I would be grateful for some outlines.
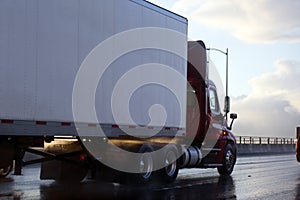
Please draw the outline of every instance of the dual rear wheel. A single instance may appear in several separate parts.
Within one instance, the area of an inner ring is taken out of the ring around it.
[[[134,174],[135,179],[133,179],[135,183],[141,183],[145,184],[156,183],[160,184],[163,183],[168,183],[173,182],[176,178],[178,174],[179,168],[179,164],[177,160],[177,157],[178,153],[176,148],[175,147],[169,148],[165,151],[164,156],[160,159],[164,159],[161,161],[164,167],[158,170],[154,171],[157,159],[152,156],[154,155],[150,153],[154,151],[154,150],[152,146],[148,145],[142,145],[139,151],[141,154],[139,161],[139,165],[140,173]]]
[[[177,177],[179,170],[179,163],[177,157],[178,153],[176,148],[172,148],[168,149],[164,157],[164,166],[166,166],[158,171],[159,177],[160,177],[162,182],[166,183],[170,183],[174,181]]]

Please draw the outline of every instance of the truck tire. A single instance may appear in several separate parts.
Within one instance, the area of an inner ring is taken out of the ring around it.
[[[0,178],[2,177],[6,177],[12,171],[13,167],[14,161],[13,162],[16,153],[15,150],[15,144],[13,140],[7,137],[0,137]]]
[[[179,170],[179,162],[177,158],[178,152],[176,148],[177,147],[172,147],[168,149],[165,154],[164,159],[163,161],[166,166],[158,171],[158,176],[163,183],[170,183],[175,181],[177,177]]]
[[[13,161],[11,161],[11,163],[5,166],[1,166],[0,169],[0,178],[3,178],[7,176],[12,171],[13,167]]]
[[[134,185],[138,185],[143,186],[148,185],[153,182],[154,178],[154,173],[153,168],[154,170],[154,160],[151,154],[148,153],[155,151],[151,145],[147,144],[140,146],[139,152],[141,155],[138,161],[138,166],[140,170],[140,173],[131,174],[130,172],[129,177],[127,175],[127,180],[129,180],[129,184]],[[133,179],[132,177],[133,175]]]
[[[224,151],[222,162],[222,166],[221,166],[217,168],[220,175],[230,175],[232,173],[236,160],[236,152],[231,144],[227,144]]]

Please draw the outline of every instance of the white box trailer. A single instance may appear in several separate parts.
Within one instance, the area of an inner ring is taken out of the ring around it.
[[[146,64],[151,68],[151,63],[157,63],[168,66],[185,77],[187,73],[186,61],[187,37],[173,40],[175,50],[182,53],[181,57],[158,49],[147,48],[134,50],[116,58],[105,71],[102,75],[96,90],[95,101],[95,108],[98,119],[90,117],[91,113],[88,113],[76,121],[73,114],[72,105],[72,97],[76,76],[82,63],[96,46],[111,37],[119,33],[138,28],[153,27],[173,30],[182,34],[187,35],[187,20],[184,18],[148,2],[140,0],[47,0],[43,1],[35,0],[14,1],[8,0],[1,0],[0,6],[0,135],[75,135],[74,122],[81,122],[89,124],[102,124],[104,128],[113,126],[155,126],[160,124],[150,120],[148,111],[152,104],[160,104],[164,106],[168,115],[164,126],[185,129],[186,81],[173,81],[176,88],[180,93],[176,96],[165,87],[155,84],[142,86],[134,92],[128,105],[132,119],[126,118],[118,109],[123,109],[127,104],[114,109],[118,116],[113,116],[111,105],[112,92],[119,79],[135,67]],[[110,55],[109,51],[115,51],[126,46],[126,42],[147,43],[151,42],[171,41],[168,32],[161,31],[160,37],[155,41],[147,36],[147,30],[136,34],[136,40],[126,41],[119,45],[120,38],[110,40],[113,45],[105,55],[98,55],[100,61]],[[168,76],[153,68],[151,75],[140,70],[128,83],[136,83],[152,76],[154,81],[166,81]],[[153,113],[152,118],[161,119],[161,112]],[[165,43],[166,49],[170,48],[170,42]],[[184,105],[182,110],[178,109],[178,105]],[[127,95],[123,89],[124,94],[117,94],[117,96]],[[87,78],[87,82],[91,81]]]
[[[219,106],[216,87],[212,81],[207,80],[207,61],[205,44],[201,41],[187,42],[187,19],[145,1],[139,0],[26,0],[20,1],[0,0],[0,177],[8,175],[14,163],[16,176],[21,174],[22,166],[42,162],[41,179],[68,180],[82,180],[88,172],[95,177],[99,174],[120,178],[119,182],[126,180],[131,184],[169,183],[175,180],[180,168],[195,168],[217,167],[220,174],[231,175],[236,159],[235,138],[226,124],[227,120],[222,113]],[[36,153],[44,158],[23,162],[24,152]],[[35,149],[39,146],[44,150]],[[236,119],[236,114],[230,117]],[[186,120],[189,124],[186,130]]]

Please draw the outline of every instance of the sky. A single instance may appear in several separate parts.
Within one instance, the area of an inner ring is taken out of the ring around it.
[[[223,50],[229,49],[229,94],[231,98],[231,111],[238,114],[238,118],[234,124],[234,134],[245,136],[280,137],[295,137],[295,127],[300,125],[300,11],[300,0],[242,0],[160,0],[148,0],[151,2],[185,17],[188,19],[188,37],[194,40],[203,40],[207,47]],[[209,55],[216,65],[221,77],[225,77],[225,55],[212,50]]]

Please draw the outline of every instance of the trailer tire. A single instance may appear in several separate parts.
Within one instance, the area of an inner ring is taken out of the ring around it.
[[[141,173],[128,173],[126,177],[126,182],[130,184],[131,185],[143,186],[148,185],[151,183],[153,183],[154,177],[154,160],[151,154],[147,154],[154,151],[153,147],[152,146],[148,144],[144,144],[139,148],[138,152],[142,154],[141,155],[138,161],[138,163]]]
[[[164,159],[163,161],[166,166],[158,171],[158,176],[163,183],[171,183],[175,181],[177,177],[179,170],[179,162],[177,158],[178,152],[176,147],[172,147],[168,149],[165,154]]]
[[[11,161],[10,164],[9,164],[5,166],[0,167],[0,178],[3,178],[7,176],[12,171],[13,167],[13,161]]]
[[[3,136],[5,137],[0,137],[0,178],[6,177],[12,170],[14,165],[14,161],[16,152],[15,149],[15,145],[16,145],[13,139]]]
[[[232,173],[236,160],[236,152],[235,150],[231,144],[227,144],[225,148],[222,160],[222,166],[221,166],[217,168],[220,175],[230,175]]]

